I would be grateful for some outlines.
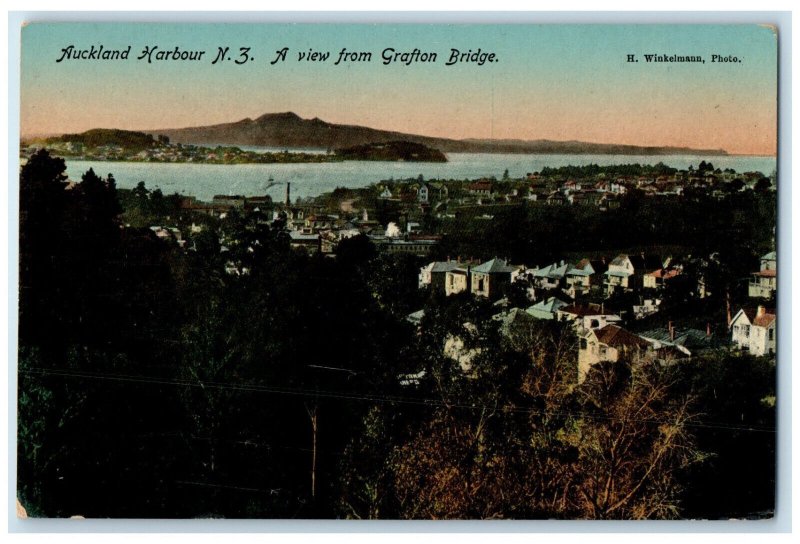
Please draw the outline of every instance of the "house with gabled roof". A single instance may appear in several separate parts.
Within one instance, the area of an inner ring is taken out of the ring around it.
[[[670,268],[660,268],[648,273],[643,276],[643,288],[658,289],[663,288],[667,282],[682,274],[682,267],[672,267]]]
[[[769,298],[776,292],[777,286],[777,267],[776,252],[772,251],[762,256],[760,260],[760,271],[752,273],[748,289],[748,295],[752,298]]]
[[[610,324],[598,329],[588,329],[586,333],[579,338],[578,373],[578,383],[582,383],[586,378],[592,366],[605,362],[616,362],[624,358],[632,358],[644,355],[651,346],[651,343],[637,335],[617,325]]]
[[[565,277],[565,292],[574,298],[579,295],[587,294],[594,288],[601,286],[603,281],[603,275],[608,268],[605,259],[597,260],[583,259],[573,267],[567,270]]]
[[[538,288],[547,289],[555,289],[561,287],[562,282],[571,266],[563,261],[557,263],[553,263],[540,268],[533,269],[532,273],[534,285]]]
[[[460,266],[460,262],[452,260],[446,261],[434,261],[425,266],[420,269],[418,285],[420,289],[429,286],[436,290],[444,291],[447,272],[451,271]]]
[[[750,353],[757,356],[772,355],[776,350],[776,314],[774,310],[762,306],[755,308],[742,308],[735,314],[729,326],[731,333],[731,342],[741,350],[746,350]]]
[[[488,196],[492,194],[493,190],[493,186],[492,182],[488,180],[483,179],[469,184],[467,188],[470,194],[477,195]]]
[[[517,271],[518,267],[510,265],[506,260],[495,257],[495,258],[476,266],[471,269],[470,287],[471,292],[478,296],[484,296],[491,299],[499,298],[502,294],[502,286],[511,283],[512,279],[512,274]]]
[[[609,263],[608,269],[605,273],[605,278],[604,283],[607,295],[610,296],[618,292],[627,292],[641,289],[643,286],[643,279],[644,275],[659,269],[663,266],[660,258],[652,255],[631,255],[621,254]]]
[[[529,307],[525,311],[530,315],[538,319],[552,320],[556,319],[556,316],[559,309],[567,305],[567,303],[555,297],[550,297],[545,300],[543,300]]]

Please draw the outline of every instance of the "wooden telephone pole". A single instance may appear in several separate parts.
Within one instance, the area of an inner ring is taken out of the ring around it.
[[[316,404],[311,408],[305,406],[311,422],[312,432],[312,450],[311,473],[311,493],[312,499],[315,499],[316,483],[316,461],[317,439],[317,406]]]

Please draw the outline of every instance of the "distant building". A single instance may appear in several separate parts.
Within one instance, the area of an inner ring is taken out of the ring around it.
[[[651,255],[623,255],[617,257],[609,263],[608,269],[605,273],[605,279],[604,283],[607,295],[610,296],[618,292],[627,292],[641,289],[643,286],[643,277],[649,273],[662,268],[662,264],[659,258]]]
[[[503,259],[494,258],[480,265],[473,268],[470,283],[470,289],[473,294],[493,299],[499,298],[501,295],[502,286],[511,283],[512,275],[518,268],[510,265]]]
[[[306,233],[299,231],[291,230],[293,231],[289,231],[290,241],[290,247],[294,249],[302,249],[310,253],[318,253],[321,249],[321,241],[319,233]]]
[[[731,339],[732,343],[742,350],[746,350],[755,356],[773,355],[776,350],[776,312],[759,305],[756,309],[750,308],[742,308],[735,315],[730,323]]]
[[[760,271],[752,273],[748,289],[748,295],[753,298],[769,298],[776,292],[777,286],[777,269],[776,252],[773,251],[761,257]]]
[[[574,298],[579,295],[583,295],[587,294],[592,290],[602,285],[603,275],[608,268],[604,260],[595,260],[583,259],[577,265],[566,272],[565,279],[566,283],[565,292]]]
[[[399,253],[408,253],[423,256],[427,255],[440,241],[441,237],[437,235],[426,236],[422,235],[388,236],[382,234],[378,235],[369,234],[369,238],[376,246],[381,251],[392,254]]]
[[[574,327],[580,332],[590,329],[598,329],[610,324],[620,323],[622,319],[619,315],[605,311],[603,305],[593,304],[581,305],[573,304],[568,305],[564,305],[557,310],[555,318],[559,321],[567,321],[572,322]]]
[[[643,288],[659,289],[665,286],[668,281],[680,275],[683,272],[677,268],[665,269],[661,268],[643,276]]]
[[[694,354],[716,349],[722,347],[722,342],[712,333],[710,324],[708,324],[706,330],[673,326],[671,321],[666,328],[657,328],[639,333],[641,337],[654,343],[655,348],[673,346],[678,348],[685,355],[673,357],[676,358],[686,358]]]
[[[423,288],[430,285],[434,290],[441,291],[445,291],[446,279],[447,273],[459,267],[461,263],[451,260],[449,261],[434,261],[425,266],[420,269],[419,280],[419,288]]]
[[[579,340],[578,373],[578,383],[583,383],[592,366],[604,362],[616,362],[624,357],[631,358],[644,355],[650,346],[648,341],[631,332],[616,325],[611,324],[599,329],[590,329]]]
[[[558,263],[550,264],[544,267],[533,270],[533,280],[536,287],[543,289],[555,289],[560,287],[568,271],[571,267],[562,260]]]
[[[551,320],[556,320],[557,311],[561,308],[567,305],[567,303],[555,297],[551,297],[539,302],[527,308],[526,311],[529,315],[538,319]]]
[[[482,180],[475,182],[468,185],[468,189],[469,193],[476,195],[485,196],[489,196],[492,192],[493,186],[491,182],[487,180]]]
[[[445,292],[447,296],[460,293],[469,290],[471,274],[471,266],[469,265],[463,264],[455,268],[446,272],[445,277]]]
[[[422,203],[426,203],[429,202],[430,194],[430,189],[425,183],[418,188],[417,193],[417,200]]]
[[[654,298],[652,299],[644,299],[640,305],[633,305],[632,309],[633,311],[634,319],[638,320],[643,319],[658,312],[662,299]]]
[[[240,195],[215,195],[212,199],[212,204],[222,207],[239,209],[244,207],[246,200],[244,196]]]

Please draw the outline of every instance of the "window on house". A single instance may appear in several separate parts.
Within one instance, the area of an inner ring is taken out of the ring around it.
[[[587,343],[586,339],[582,338],[581,340],[580,338],[580,349],[583,350],[587,349]]]
[[[602,345],[600,347],[600,354],[601,356],[605,356],[607,353],[607,347]]]
[[[772,341],[774,340],[774,329],[769,329],[769,340]]]

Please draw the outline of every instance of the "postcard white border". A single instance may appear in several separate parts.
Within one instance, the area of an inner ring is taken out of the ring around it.
[[[12,533],[251,533],[504,533],[638,533],[783,533],[791,531],[792,497],[791,489],[792,387],[792,296],[791,147],[791,14],[784,12],[316,12],[9,12],[8,17],[8,195],[7,217],[8,325],[2,336],[7,334],[8,360],[7,446],[8,460],[8,531]],[[487,24],[580,23],[665,24],[690,23],[771,23],[778,27],[779,78],[778,169],[781,181],[779,188],[778,250],[782,281],[778,301],[780,315],[778,357],[778,451],[776,515],[772,520],[744,521],[632,521],[610,522],[578,521],[361,521],[303,520],[98,520],[16,519],[15,512],[16,453],[14,447],[16,436],[16,372],[18,225],[18,177],[20,28],[23,21],[106,22],[214,22],[281,23],[285,22],[368,23],[478,23]]]

